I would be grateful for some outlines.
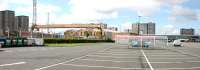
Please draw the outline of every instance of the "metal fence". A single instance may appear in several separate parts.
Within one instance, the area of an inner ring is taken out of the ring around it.
[[[116,44],[120,44],[127,45],[130,47],[130,46],[133,47],[168,47],[168,40],[167,36],[138,36],[124,35],[116,35],[114,39],[115,39]]]

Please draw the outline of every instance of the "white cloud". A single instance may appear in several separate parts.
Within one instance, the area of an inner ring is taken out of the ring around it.
[[[91,22],[91,20],[100,20],[114,18],[120,17],[119,15],[121,10],[124,9],[132,10],[134,12],[132,13],[137,12],[138,15],[143,16],[149,16],[153,15],[160,10],[161,7],[166,6],[172,7],[186,2],[190,0],[70,0],[69,3],[70,6],[69,11],[71,12],[67,13],[61,14],[58,12],[63,11],[61,7],[55,5],[49,4],[38,3],[38,23],[45,24],[47,21],[47,12],[50,12],[51,22],[54,23],[84,23]],[[16,12],[19,13],[23,13],[20,15],[29,15],[30,17],[30,21],[31,23],[32,15],[32,0],[0,0],[0,10],[8,9],[9,8],[13,5],[17,5],[15,9]],[[164,27],[167,28],[176,29],[171,31],[167,29],[167,32],[169,32],[173,34],[176,34],[178,30],[173,27],[169,25],[169,26]],[[131,22],[128,22],[123,24],[122,29],[130,28],[131,24]],[[173,14],[176,15],[183,15],[178,13],[178,12],[180,11],[175,9],[173,12],[177,12],[177,14]],[[200,19],[200,15],[198,14],[199,19]],[[182,11],[182,8],[179,10]],[[189,11],[188,11],[189,13],[191,12]]]
[[[6,3],[2,0],[0,0],[0,10],[4,10],[8,9],[8,4]]]
[[[163,28],[162,26],[162,29],[160,29],[161,34],[174,35],[178,35],[179,34],[179,30],[176,26],[175,28],[175,25],[169,24],[167,26],[166,24]]]
[[[188,1],[189,0],[125,0],[127,1],[121,0],[71,0],[69,1],[70,9],[70,13],[68,14],[64,14],[67,16],[61,16],[63,17],[59,19],[66,22],[74,21],[79,22],[85,21],[87,22],[91,20],[101,20],[105,19],[121,17],[118,15],[122,13],[118,12],[123,9],[128,9],[134,11],[132,12],[137,12],[138,15],[143,16],[151,16],[155,14],[155,13],[159,11],[162,6],[172,6],[181,4]],[[64,19],[70,19],[68,20],[62,20]]]
[[[121,30],[124,31],[128,29],[132,29],[132,26],[133,22],[126,22],[122,24],[121,25]]]
[[[61,10],[61,8],[57,6],[49,4],[39,4],[37,10],[37,22],[40,24],[46,24],[47,23],[48,13],[50,14],[50,18],[52,22],[56,22],[56,20],[53,20],[57,18],[57,12],[58,14]],[[15,9],[16,13],[24,13],[19,15],[29,15],[30,17],[30,24],[32,21],[32,5],[24,7],[18,7]]]
[[[69,4],[71,5],[71,10],[70,8],[71,14],[75,15],[74,16],[78,15],[78,17],[81,17],[82,16],[86,18],[102,19],[111,18],[116,18],[117,16],[117,12],[118,14],[121,9],[130,9],[134,11],[138,12],[138,15],[149,15],[154,12],[158,7],[159,9],[160,3],[156,2],[158,1],[152,0],[125,0],[127,1],[121,0],[70,0]],[[111,15],[108,14],[115,14],[115,16]],[[107,15],[109,16],[104,16]]]
[[[186,0],[125,0],[127,1],[121,0],[70,0],[69,3],[70,7],[69,11],[71,12],[69,13],[61,14],[61,16],[58,16],[55,14],[62,10],[63,12],[62,8],[59,7],[54,5],[49,5],[43,4],[38,1],[38,13],[39,17],[38,19],[40,23],[44,23],[44,19],[46,18],[46,14],[47,12],[51,12],[52,15],[56,15],[53,17],[59,19],[54,21],[56,22],[63,22],[61,23],[70,22],[83,22],[81,21],[87,22],[91,20],[101,20],[105,19],[121,17],[119,16],[120,12],[118,12],[122,9],[129,9],[133,11],[136,11],[138,15],[144,16],[148,16],[153,14],[153,13],[157,12],[162,5],[167,5],[172,4],[174,5],[182,3],[188,1]],[[5,7],[6,6],[10,4],[11,5],[20,5],[16,7],[16,11],[20,13],[25,13],[29,12],[28,14],[31,16],[30,14],[32,14],[32,0],[8,0],[0,0],[4,3],[6,3]],[[3,7],[2,5],[0,8],[0,10],[2,6]]]
[[[157,1],[164,5],[173,6],[181,4],[189,1],[190,0],[155,0]]]
[[[200,22],[200,10],[197,10],[198,15],[198,19]]]
[[[177,6],[173,7],[173,8],[171,12],[171,14],[169,18],[169,19],[175,23],[187,23],[193,21],[199,21],[199,14],[197,10],[193,10],[188,8],[185,8],[180,6]]]

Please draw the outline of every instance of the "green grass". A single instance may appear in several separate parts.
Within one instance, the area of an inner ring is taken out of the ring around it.
[[[48,47],[73,47],[78,46],[89,45],[96,44],[94,43],[64,43],[60,44],[44,44]]]

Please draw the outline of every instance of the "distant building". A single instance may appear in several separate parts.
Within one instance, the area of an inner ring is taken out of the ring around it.
[[[180,34],[183,35],[194,35],[195,34],[195,30],[191,28],[192,29],[186,29],[182,28],[180,31]]]
[[[101,33],[100,30],[94,29],[82,29],[78,30],[68,30],[64,32],[65,38],[88,38],[99,39],[101,37]],[[105,35],[104,31],[103,34],[104,35]]]
[[[149,23],[140,23],[140,24],[139,23],[136,23],[136,24],[132,24],[132,32],[136,34],[140,34],[140,35],[154,35],[155,34],[155,23],[149,22]],[[138,28],[139,27],[139,28]],[[138,30],[139,29],[139,30]]]
[[[20,31],[24,32],[28,32],[29,26],[29,17],[27,16],[17,16],[15,17],[16,21],[15,19],[17,26],[18,24],[17,30]]]
[[[132,29],[125,29],[124,31],[128,33],[132,33],[133,32]]]
[[[16,33],[17,29],[17,25],[15,23],[15,12],[14,11],[6,10],[4,11],[0,11],[0,21],[1,31],[0,32],[4,34],[0,34],[3,35],[4,35],[8,33],[8,30],[10,34],[13,35]]]
[[[118,31],[118,28],[116,27],[107,27],[108,30],[114,31]]]
[[[103,29],[107,29],[107,24],[101,23],[100,24]]]

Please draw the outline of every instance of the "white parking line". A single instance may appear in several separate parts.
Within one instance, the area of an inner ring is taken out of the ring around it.
[[[172,57],[168,58],[167,57],[163,58],[148,58],[151,59],[178,59],[176,60],[181,59],[194,59],[194,57],[190,58],[170,58]]]
[[[100,53],[125,53],[123,54],[132,53],[137,53],[139,51],[130,51],[118,52],[109,51],[105,52],[97,52]]]
[[[102,60],[90,59],[79,59],[82,60],[89,61],[93,61],[106,62],[111,62],[122,63],[120,62],[128,63],[132,62],[133,63],[141,63],[141,62],[133,61],[120,61],[108,60]],[[167,63],[185,63],[183,62],[150,62],[153,63],[164,63],[162,64]],[[143,62],[143,63],[147,63],[145,62]]]
[[[100,66],[96,66],[84,65],[71,64],[64,64],[62,65],[67,65],[80,67],[87,67],[100,68],[104,68],[117,69],[147,69],[145,68],[128,68],[116,67],[112,67]]]
[[[137,54],[113,54],[113,53],[95,53],[94,55],[98,55],[101,54],[101,55],[129,55],[130,56],[130,55],[137,55]],[[139,54],[138,54],[139,55]]]
[[[41,70],[45,69],[56,66],[70,62],[83,58],[88,56],[86,55],[76,58],[66,61],[58,63],[51,65],[46,66],[39,68],[33,70]],[[100,51],[103,51],[113,48],[111,47],[112,48],[107,48]]]
[[[168,70],[182,70],[189,69],[193,69],[191,68],[168,68]]]
[[[7,52],[12,53],[14,51],[4,51]]]
[[[115,58],[140,58],[138,57],[119,57],[111,56],[107,56],[95,55],[86,55],[89,56],[98,57],[102,57]]]
[[[200,62],[200,61],[185,61],[188,62]]]
[[[182,54],[173,53],[169,53],[165,54],[161,53],[145,53],[148,55],[180,55]]]
[[[130,57],[122,57],[110,56],[97,55],[88,55],[86,56],[97,57],[102,57],[115,58],[137,58],[135,59],[140,58],[138,56],[134,57],[130,56],[132,57],[128,56]],[[193,59],[195,57],[187,58],[177,58],[167,57],[164,57],[160,58],[148,58],[151,59]]]
[[[25,64],[27,62],[17,62],[17,63],[5,64],[0,65],[0,67],[7,66],[17,65],[21,64]]]
[[[200,58],[200,56],[198,55],[193,54],[184,52],[185,51],[173,50],[178,52],[179,52],[179,53],[191,55],[196,57]],[[172,49],[171,48],[171,50],[172,50]]]
[[[106,61],[110,62],[114,62],[118,63],[123,62],[137,62],[135,61],[119,61],[107,60],[102,60],[90,59],[81,59],[79,60],[91,61],[99,61],[106,62]]]
[[[154,69],[151,64],[149,60],[143,50],[142,48],[141,51],[147,62],[151,70],[155,70]]]
[[[176,56],[178,57],[183,56],[187,56],[185,55],[147,55],[150,56]]]

